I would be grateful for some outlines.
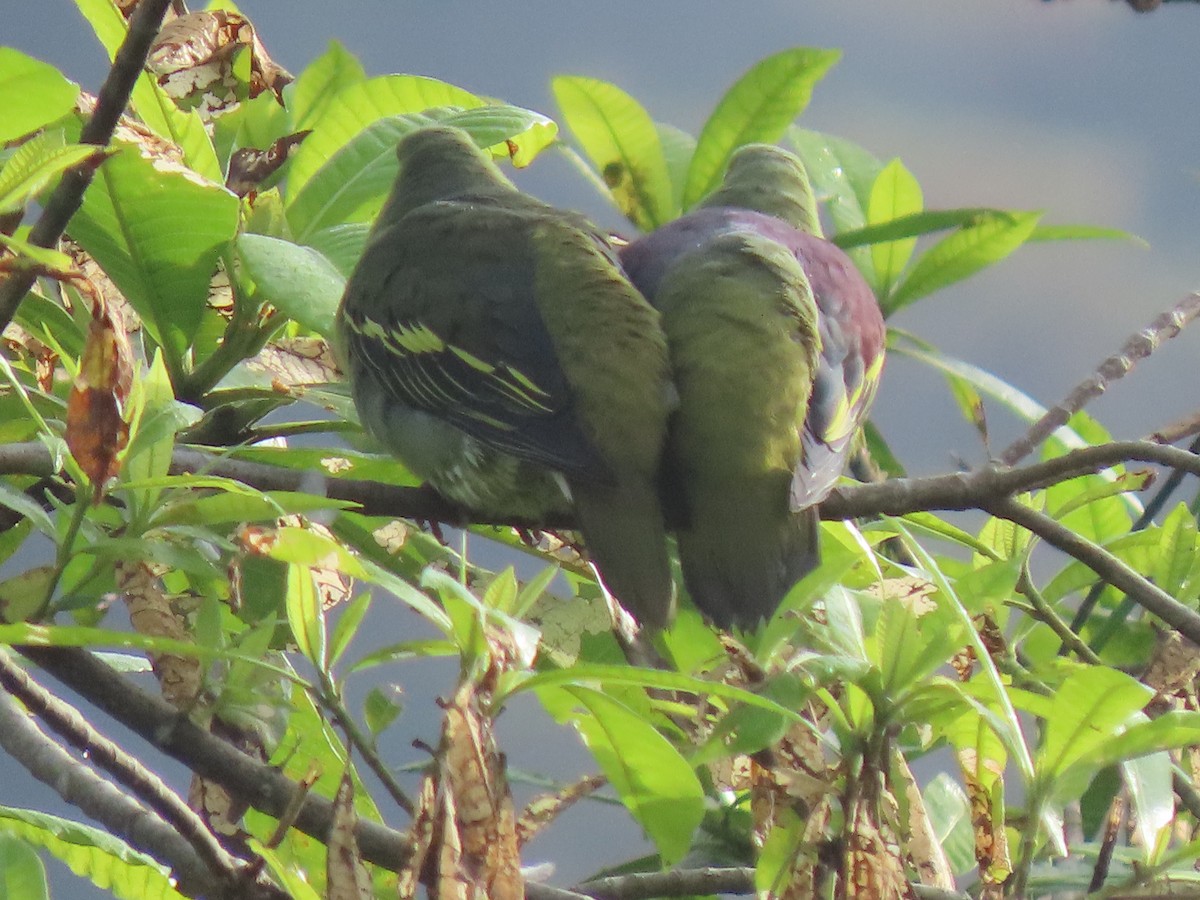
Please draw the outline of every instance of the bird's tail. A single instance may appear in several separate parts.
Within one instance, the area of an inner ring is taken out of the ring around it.
[[[675,590],[671,574],[663,516],[655,487],[648,483],[607,485],[571,483],[570,488],[586,545],[606,587],[641,625],[653,628],[665,628],[674,614]]]
[[[692,527],[679,531],[679,550],[685,585],[695,605],[719,627],[728,628],[733,624],[750,630],[772,616],[791,587],[819,565],[819,517],[815,507],[779,516],[762,516],[758,518],[697,516]]]

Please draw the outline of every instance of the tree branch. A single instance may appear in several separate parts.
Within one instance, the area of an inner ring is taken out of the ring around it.
[[[1072,415],[1106,390],[1109,385],[1127,375],[1139,361],[1149,356],[1164,342],[1178,335],[1200,312],[1200,293],[1192,293],[1179,302],[1175,307],[1161,314],[1145,328],[1129,337],[1117,353],[1105,360],[1092,375],[1076,386],[1066,398],[1048,411],[1020,438],[1003,451],[999,457],[1002,465],[1013,466],[1030,453],[1058,428],[1066,424]]]
[[[1072,451],[1060,457],[1016,468],[989,467],[969,472],[838,487],[821,505],[822,518],[833,520],[879,515],[901,515],[918,511],[983,509],[994,501],[1129,462],[1152,463],[1200,476],[1200,455],[1149,441],[1121,441]],[[306,470],[291,469],[219,456],[205,451],[175,449],[171,467],[172,474],[199,472],[230,478],[260,490],[305,491],[357,504],[363,514],[467,524],[509,525],[525,528],[571,528],[576,524],[569,516],[536,522],[481,516],[446,500],[427,487],[402,487],[375,482],[328,477]],[[0,475],[19,474],[47,477],[55,474],[49,450],[37,441],[0,446]]]
[[[191,896],[227,896],[228,884],[212,872],[193,847],[168,824],[93,772],[40,731],[29,717],[6,692],[0,692],[0,746],[35,778],[53,788],[64,800],[98,821],[109,831],[169,868],[177,880],[181,891]]]
[[[80,143],[104,147],[109,143],[119,120],[128,103],[137,79],[142,73],[147,57],[171,0],[141,0],[130,21],[127,35],[99,92],[96,108],[81,132]],[[27,238],[31,244],[46,248],[53,248],[82,202],[83,196],[95,173],[95,162],[85,161],[64,174]],[[0,284],[0,332],[12,320],[20,303],[34,282],[35,276],[31,270],[17,269]]]
[[[1194,643],[1200,643],[1200,614],[1179,602],[1104,549],[1061,525],[1049,517],[1009,497],[986,504],[981,508],[995,516],[1014,522],[1086,565],[1106,581],[1121,590],[1142,607],[1158,616]]]
[[[194,773],[219,784],[260,811],[279,818],[301,787],[271,766],[259,763],[190,721],[164,701],[138,687],[85,650],[26,646],[17,648],[20,653],[171,758],[180,762]],[[355,837],[365,860],[393,871],[399,870],[411,856],[411,841],[407,835],[370,821],[359,821]],[[333,816],[331,801],[309,793],[302,804],[293,826],[322,842],[327,839]]]
[[[39,685],[13,661],[8,652],[0,649],[0,685],[71,745],[86,753],[91,762],[114,777],[189,842],[196,854],[216,876],[231,882],[237,878],[238,861],[225,851],[197,814],[155,774],[97,731],[77,710]]]

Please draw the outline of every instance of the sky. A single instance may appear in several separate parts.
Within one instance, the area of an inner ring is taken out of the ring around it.
[[[336,38],[357,54],[370,75],[403,72],[433,76],[555,116],[549,80],[558,73],[609,79],[640,100],[655,118],[696,132],[724,90],[758,59],[794,45],[840,48],[844,58],[818,86],[800,124],[855,140],[884,160],[899,156],[921,182],[928,208],[988,205],[1044,210],[1047,223],[1085,223],[1130,231],[1147,241],[1046,243],[1030,247],[986,273],[901,311],[891,323],[1003,377],[1049,406],[1133,334],[1200,284],[1200,100],[1195,52],[1200,45],[1200,4],[1175,3],[1141,16],[1114,0],[809,0],[745,2],[614,0],[599,4],[542,0],[520,3],[287,0],[242,0],[241,9],[253,21],[272,56],[295,74]],[[907,360],[890,360],[872,417],[910,472],[928,475],[987,458],[976,431],[962,421],[940,377]],[[1117,438],[1140,437],[1200,406],[1194,367],[1200,345],[1200,325],[1168,345],[1090,408]],[[4,15],[0,42],[54,63],[94,93],[107,69],[104,53],[68,0],[45,0]],[[559,859],[562,878],[582,875],[637,848],[636,828],[615,811],[598,824],[582,816],[560,844],[534,845],[534,857]],[[623,225],[617,213],[562,161],[549,153],[520,176],[521,185],[551,203],[577,208],[609,228]],[[523,751],[522,768],[571,767],[581,763],[570,734],[560,733]],[[1016,421],[989,405],[993,449],[998,451],[1022,430]],[[501,735],[518,735],[537,722],[538,711],[519,704],[500,720]],[[588,851],[571,850],[583,833]]]

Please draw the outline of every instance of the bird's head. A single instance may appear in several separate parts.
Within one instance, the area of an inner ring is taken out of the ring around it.
[[[483,195],[515,191],[513,185],[501,172],[487,152],[479,148],[469,134],[461,129],[441,125],[421,128],[403,137],[397,145],[396,152],[400,168],[391,194],[379,218],[381,224],[391,223],[408,212],[427,203],[469,195]]]
[[[705,207],[734,207],[756,211],[777,218],[802,231],[821,237],[822,233],[817,204],[806,169],[797,156],[777,146],[765,144],[748,144],[739,148],[732,156],[721,186],[702,202]]]

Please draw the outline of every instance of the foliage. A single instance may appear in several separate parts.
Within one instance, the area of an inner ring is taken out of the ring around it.
[[[1200,743],[1194,648],[1096,575],[1093,555],[1032,561],[1042,540],[998,513],[971,531],[924,508],[825,524],[823,562],[755,634],[718,635],[689,608],[654,642],[661,669],[624,664],[597,584],[571,545],[552,532],[477,524],[478,538],[537,558],[528,578],[480,567],[409,508],[366,509],[336,498],[340,479],[415,486],[402,464],[374,453],[340,384],[329,332],[339,295],[394,176],[396,139],[430,121],[452,122],[519,167],[560,151],[638,228],[652,229],[690,209],[718,180],[733,150],[749,141],[785,141],[805,159],[835,242],[849,251],[889,315],[998,263],[1031,240],[1125,237],[1108,229],[1043,225],[1041,211],[925,208],[919,181],[897,158],[885,163],[852,142],[795,125],[837,52],[802,47],[762,60],[729,89],[696,137],[658,120],[619,87],[579,75],[553,81],[569,144],[553,119],[422,76],[372,77],[336,42],[289,84],[233,11],[174,33],[192,53],[184,66],[138,77],[130,117],[105,150],[78,144],[87,100],[51,66],[0,48],[0,217],[9,217],[0,270],[40,276],[6,333],[0,401],[0,556],[20,570],[0,583],[0,639],[15,647],[123,647],[147,653],[166,698],[200,724],[336,803],[315,839],[292,811],[203,808],[204,829],[238,823],[244,852],[296,895],[413,891],[426,860],[436,859],[441,891],[467,890],[470,871],[497,897],[520,892],[517,849],[580,797],[623,804],[657,852],[624,868],[631,873],[721,863],[754,868],[739,886],[792,897],[871,884],[879,896],[902,896],[908,882],[1002,894],[1134,884],[1196,877],[1194,754]],[[1001,498],[1072,533],[1193,611],[1200,597],[1196,515],[1183,504],[1151,523],[1131,493],[1148,482],[1115,458],[974,502],[986,511]],[[161,871],[180,862],[114,836],[27,810],[0,813],[0,871],[21,897],[46,896],[35,846],[120,896],[175,895]],[[522,814],[514,809],[492,722],[506,703],[525,693],[582,739],[602,776],[555,787]],[[415,798],[395,772],[409,711],[376,686],[360,716],[345,701],[348,683],[380,674],[441,657],[458,662],[439,744]],[[985,397],[1034,422],[1045,408],[987,373],[897,331],[890,348],[940,370],[968,420],[982,428]],[[60,252],[33,247],[22,213],[76,166],[99,166]],[[385,863],[346,837],[392,817],[392,804],[413,816],[410,857]],[[1079,411],[1044,444],[1045,461],[1111,442],[1099,423]],[[407,607],[423,631],[364,655],[353,639],[380,626],[389,596]],[[77,0],[111,54],[124,37],[124,17],[108,0]],[[929,756],[943,772],[920,788],[909,767]],[[211,771],[192,788],[208,798],[224,790]],[[135,637],[108,611],[114,595],[125,604]],[[877,461],[896,461],[875,431],[866,441]],[[210,26],[220,51],[204,57],[197,33]],[[1090,615],[1064,622],[1091,589]],[[188,445],[215,449],[210,457],[185,456]]]

